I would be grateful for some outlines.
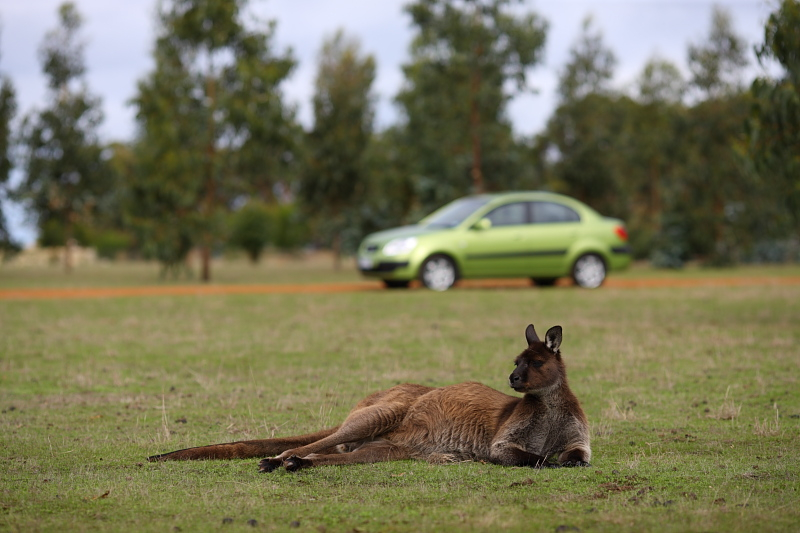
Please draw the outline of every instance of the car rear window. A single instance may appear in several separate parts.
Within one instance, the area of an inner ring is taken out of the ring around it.
[[[564,205],[551,202],[533,202],[532,209],[532,217],[533,223],[549,223],[572,222],[576,222],[580,221],[580,216],[576,211]]]

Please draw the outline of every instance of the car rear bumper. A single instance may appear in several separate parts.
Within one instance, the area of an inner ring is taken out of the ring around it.
[[[613,247],[611,250],[610,264],[608,265],[610,270],[624,270],[629,266],[632,260],[632,251],[630,245],[625,245],[623,246]]]

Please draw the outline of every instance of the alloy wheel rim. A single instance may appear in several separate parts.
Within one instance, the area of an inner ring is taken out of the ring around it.
[[[606,275],[605,266],[602,260],[596,256],[585,256],[578,261],[575,266],[575,280],[581,287],[590,288],[596,288],[600,286],[604,280]]]
[[[452,286],[455,280],[455,271],[448,259],[440,258],[428,262],[426,264],[423,276],[426,286],[432,290],[441,291],[446,290]]]

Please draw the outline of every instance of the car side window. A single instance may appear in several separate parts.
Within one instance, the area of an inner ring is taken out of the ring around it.
[[[532,202],[532,217],[533,223],[552,223],[579,222],[580,218],[579,214],[571,208],[561,204],[550,202]]]
[[[518,225],[528,224],[527,204],[522,202],[518,203],[513,203],[501,206],[495,209],[485,216],[492,222],[492,227]]]

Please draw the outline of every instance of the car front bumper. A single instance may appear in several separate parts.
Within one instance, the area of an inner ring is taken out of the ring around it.
[[[390,260],[360,255],[358,258],[358,268],[362,275],[370,277],[377,277],[382,279],[411,280],[415,278],[415,273],[409,260]]]

